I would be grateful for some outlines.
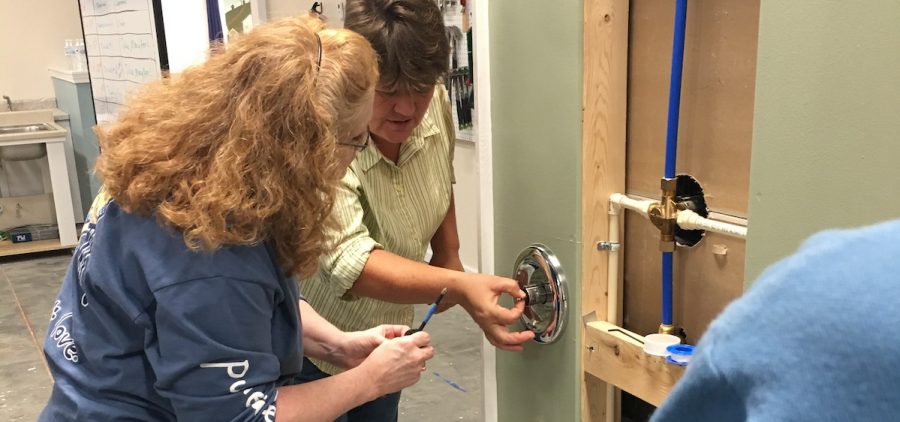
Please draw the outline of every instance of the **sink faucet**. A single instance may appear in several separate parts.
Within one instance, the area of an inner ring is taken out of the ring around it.
[[[8,107],[8,111],[13,111],[13,108],[11,98],[7,95],[3,95],[2,97],[6,102]]]

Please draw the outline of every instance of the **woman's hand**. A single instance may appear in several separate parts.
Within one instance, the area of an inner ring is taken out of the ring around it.
[[[372,385],[379,389],[379,395],[390,394],[417,383],[426,368],[426,361],[433,357],[434,351],[430,344],[430,338],[427,332],[418,332],[412,335],[386,340],[371,352],[369,356],[357,368],[367,372]]]
[[[535,334],[530,331],[512,332],[506,327],[517,321],[524,311],[524,303],[525,293],[521,290],[516,281],[507,278],[484,274],[466,274],[466,279],[460,284],[461,288],[460,295],[463,299],[459,302],[480,327],[491,344],[500,349],[510,351],[523,351],[522,344],[532,339]],[[498,303],[500,297],[504,292],[517,299],[513,308],[505,308]]]
[[[516,352],[524,350],[523,343],[534,338],[534,333],[528,330],[517,332],[509,331],[507,326],[516,323],[525,309],[525,294],[515,280],[486,274],[466,274],[466,278],[460,285],[460,290],[457,297],[461,297],[460,304],[484,332],[484,336],[496,347],[500,349]],[[505,308],[499,304],[500,296],[505,292],[517,300],[512,308]]]
[[[361,364],[371,353],[375,349],[387,340],[403,336],[402,335],[410,328],[404,325],[382,325],[367,330],[344,333],[340,343],[334,353],[334,363],[344,369],[351,369]]]

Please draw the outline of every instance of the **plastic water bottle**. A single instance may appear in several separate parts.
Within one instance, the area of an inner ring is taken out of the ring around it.
[[[75,40],[74,47],[74,51],[73,70],[78,71],[85,71],[87,67],[86,51],[84,41],[80,39]]]
[[[75,65],[75,50],[73,40],[69,39],[66,39],[64,45],[64,54],[69,61],[71,69],[74,69]]]

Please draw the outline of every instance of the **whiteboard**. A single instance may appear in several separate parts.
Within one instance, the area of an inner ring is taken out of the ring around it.
[[[155,27],[153,6],[151,0],[79,0],[89,66],[88,67],[98,124],[114,120],[129,94],[144,83],[161,79],[161,67]]]

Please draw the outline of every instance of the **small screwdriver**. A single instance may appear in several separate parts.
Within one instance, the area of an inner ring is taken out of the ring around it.
[[[404,336],[411,335],[417,332],[424,330],[425,326],[435,312],[439,304],[447,292],[447,288],[443,288],[433,303],[429,308],[423,320],[418,329],[411,329],[404,333]]]

